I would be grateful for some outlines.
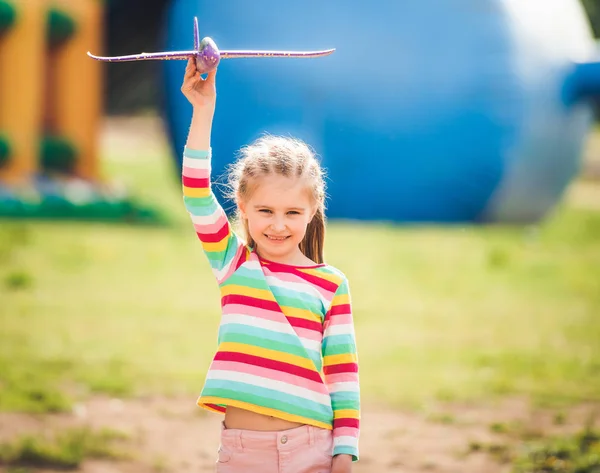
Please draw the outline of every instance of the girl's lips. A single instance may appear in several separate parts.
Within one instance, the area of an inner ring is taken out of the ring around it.
[[[288,239],[289,237],[290,236],[278,237],[272,236],[265,234],[265,236],[269,241],[278,242],[282,242]]]

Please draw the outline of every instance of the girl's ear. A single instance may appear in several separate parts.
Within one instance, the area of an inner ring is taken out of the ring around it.
[[[236,194],[236,203],[239,210],[240,215],[243,219],[247,218],[246,213],[246,207],[245,202],[241,199],[239,194]]]
[[[316,204],[312,209],[311,215],[309,220],[309,224],[312,221],[316,214],[318,210],[318,206]]]

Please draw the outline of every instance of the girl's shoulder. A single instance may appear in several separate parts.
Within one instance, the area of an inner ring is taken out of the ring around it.
[[[324,263],[315,268],[315,272],[316,271],[336,285],[348,284],[347,277],[343,271],[336,267],[327,263]]]

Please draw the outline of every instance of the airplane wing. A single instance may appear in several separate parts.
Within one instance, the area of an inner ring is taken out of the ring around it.
[[[198,51],[175,51],[173,52],[141,53],[136,55],[119,56],[111,57],[105,57],[93,55],[89,52],[87,53],[89,57],[100,61],[111,62],[120,62],[146,60],[184,60],[197,55]]]
[[[332,54],[336,49],[327,49],[329,50],[313,51],[270,51],[248,50],[223,50],[219,51],[221,59],[238,58],[261,57],[295,57],[300,58],[305,57],[305,58],[325,56]]]

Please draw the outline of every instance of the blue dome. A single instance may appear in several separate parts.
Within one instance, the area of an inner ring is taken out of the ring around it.
[[[568,183],[578,172],[582,147],[591,122],[591,107],[584,101],[565,103],[564,88],[576,61],[591,59],[595,46],[583,11],[576,0],[453,0],[419,0],[358,2],[346,0],[282,2],[276,0],[211,2],[200,0],[175,0],[168,9],[166,50],[190,49],[193,45],[193,17],[198,15],[201,36],[212,36],[220,49],[276,49],[305,50],[337,48],[332,56],[309,59],[238,59],[221,61],[217,78],[218,102],[213,131],[214,179],[222,175],[238,149],[264,133],[289,134],[306,140],[321,157],[328,174],[328,217],[333,218],[410,222],[536,221],[556,204]],[[165,60],[166,113],[175,154],[180,161],[192,110],[180,91],[185,63]]]

